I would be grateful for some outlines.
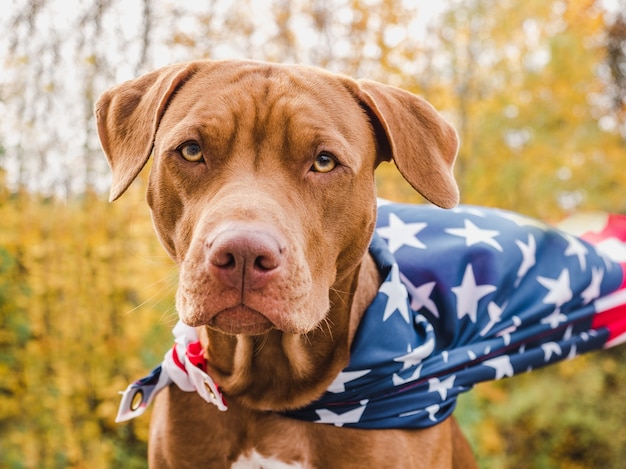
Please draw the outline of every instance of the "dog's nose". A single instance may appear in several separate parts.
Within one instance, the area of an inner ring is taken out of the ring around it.
[[[238,289],[261,289],[273,278],[280,268],[283,262],[284,248],[276,235],[265,229],[241,228],[236,228],[220,232],[208,245],[209,252],[208,257],[210,271],[226,286]]]

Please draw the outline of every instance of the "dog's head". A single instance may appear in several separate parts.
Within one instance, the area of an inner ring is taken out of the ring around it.
[[[370,81],[358,81],[312,68],[243,61],[201,61],[169,66],[109,89],[99,98],[96,109],[99,136],[113,173],[112,201],[122,195],[153,153],[154,157],[148,188],[148,200],[159,239],[181,268],[176,307],[183,321],[191,325],[205,325],[230,334],[261,334],[273,328],[292,333],[306,333],[319,326],[330,309],[330,289],[348,289],[372,236],[376,214],[374,171],[379,162],[392,160],[409,183],[427,199],[444,208],[458,203],[458,190],[451,172],[457,149],[456,133],[425,100],[399,89]]]

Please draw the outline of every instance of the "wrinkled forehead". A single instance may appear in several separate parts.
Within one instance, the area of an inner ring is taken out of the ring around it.
[[[201,126],[210,128],[212,132],[224,133],[224,137],[246,130],[255,134],[255,140],[268,135],[268,128],[282,128],[323,134],[327,132],[338,134],[348,141],[355,140],[370,130],[364,111],[350,91],[347,78],[305,67],[250,63],[221,63],[203,68],[183,85],[173,97],[163,118],[165,128],[181,131],[186,127]]]

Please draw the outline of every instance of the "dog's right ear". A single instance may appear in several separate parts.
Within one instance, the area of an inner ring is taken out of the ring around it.
[[[379,144],[380,160],[385,161],[393,160],[403,177],[421,194],[429,201],[441,207],[452,208],[459,203],[459,191],[453,173],[453,168],[458,148],[458,139],[456,131],[427,101],[413,94],[398,88],[369,80],[359,80],[357,87],[353,92],[367,111],[374,125]]]
[[[132,80],[122,83],[107,90],[101,95],[95,106],[98,135],[104,152],[112,171],[112,185],[110,193],[110,201],[115,200],[123,194],[147,162],[153,149],[154,138],[162,116],[173,93],[198,70],[198,63],[183,63],[162,68]]]

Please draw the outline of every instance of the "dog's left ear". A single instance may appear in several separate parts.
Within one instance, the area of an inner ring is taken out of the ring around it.
[[[121,196],[136,177],[148,160],[152,151],[155,135],[162,116],[171,97],[181,84],[197,71],[196,63],[183,63],[163,68],[113,87],[105,91],[96,102],[95,111],[99,138],[113,174],[110,196],[111,202]]]
[[[459,203],[459,191],[453,175],[453,168],[458,148],[458,138],[455,130],[427,101],[413,94],[395,87],[368,80],[358,80],[358,98],[365,107],[376,131],[382,160],[387,161],[393,159],[400,172],[413,188],[431,202],[441,207],[452,208]]]

